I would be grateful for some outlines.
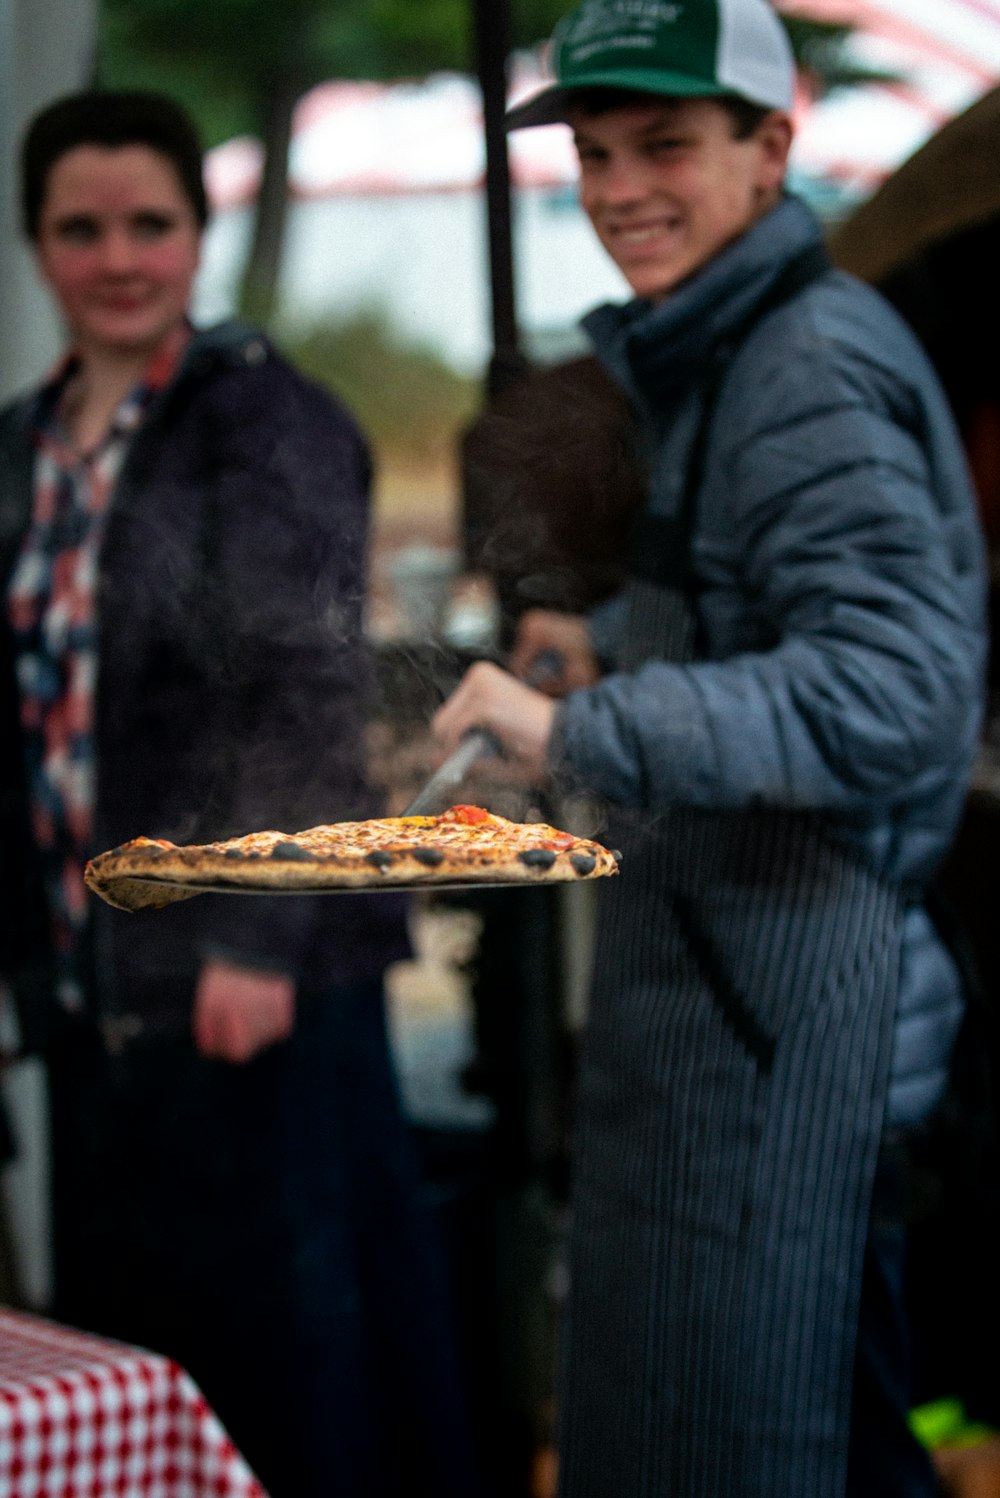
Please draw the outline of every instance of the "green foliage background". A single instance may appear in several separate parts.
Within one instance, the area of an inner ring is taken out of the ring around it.
[[[97,55],[97,75],[102,86],[162,88],[178,97],[198,120],[208,147],[237,134],[261,130],[261,103],[274,76],[293,68],[304,89],[330,78],[398,79],[444,70],[471,71],[473,54],[472,11],[469,0],[102,0]],[[546,38],[565,7],[563,0],[512,0],[513,44],[526,47]]]
[[[97,77],[105,87],[158,87],[174,94],[195,114],[209,146],[240,133],[260,131],[262,102],[275,75],[292,68],[304,89],[329,78],[395,79],[444,70],[471,71],[473,52],[471,0],[102,0],[97,53]],[[845,65],[842,49],[850,27],[785,16],[796,53],[819,89],[852,84],[872,76]],[[548,37],[560,16],[569,8],[567,0],[511,0],[512,43],[519,47],[533,46]]]
[[[370,310],[342,323],[322,326],[278,339],[285,353],[307,375],[336,394],[352,410],[377,448],[398,460],[416,464],[438,462],[450,454],[456,435],[477,411],[481,399],[480,382],[455,372],[430,351],[400,343],[378,313]]]

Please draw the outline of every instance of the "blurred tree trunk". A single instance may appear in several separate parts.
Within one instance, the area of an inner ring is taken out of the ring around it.
[[[240,312],[252,321],[267,325],[275,312],[288,208],[288,180],[292,127],[295,106],[304,89],[304,74],[298,67],[288,67],[272,77],[261,89],[264,151],[261,183],[256,205],[252,243],[240,292]]]

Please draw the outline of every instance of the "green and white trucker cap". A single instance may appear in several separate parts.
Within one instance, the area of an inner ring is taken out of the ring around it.
[[[603,87],[678,97],[735,95],[766,107],[789,110],[793,100],[795,65],[787,33],[769,0],[585,0],[556,27],[553,39],[554,84],[506,114],[508,130],[565,120],[568,94],[579,88]]]

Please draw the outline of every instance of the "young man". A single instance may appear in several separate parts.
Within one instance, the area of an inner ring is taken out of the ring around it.
[[[829,268],[812,214],[784,189],[794,70],[783,28],[764,0],[583,0],[555,35],[556,85],[511,114],[511,128],[565,119],[575,132],[584,209],[637,299],[592,313],[585,326],[648,431],[649,501],[634,535],[629,585],[586,620],[535,612],[524,619],[509,675],[486,663],[472,669],[435,721],[443,751],[474,723],[494,729],[517,771],[589,788],[610,804],[607,841],[623,848],[622,875],[604,895],[578,1097],[571,1279],[560,1392],[562,1493],[574,1498],[919,1498],[937,1491],[931,1466],[908,1432],[900,1155],[940,1102],[963,1004],[959,976],[924,907],[923,892],[956,826],[978,732],[984,660],[984,570],[979,530],[959,444],[935,378],[911,336],[876,294]],[[542,648],[565,658],[558,703],[515,679]]]

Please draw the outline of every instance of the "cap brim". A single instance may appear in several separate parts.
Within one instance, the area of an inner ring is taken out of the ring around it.
[[[536,94],[521,104],[507,111],[505,118],[505,129],[510,131],[531,126],[538,126],[564,122],[566,117],[566,107],[569,91],[554,84]]]
[[[628,91],[641,95],[684,98],[719,96],[733,92],[712,81],[669,72],[629,70],[603,72],[577,76],[570,87],[557,84],[549,86],[505,114],[505,129],[510,131],[522,128],[567,122],[568,108],[574,95],[582,89],[603,88]]]

